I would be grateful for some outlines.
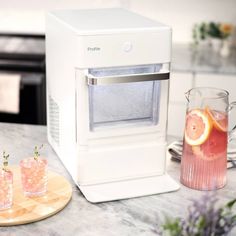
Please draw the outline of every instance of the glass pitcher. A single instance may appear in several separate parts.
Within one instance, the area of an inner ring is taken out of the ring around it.
[[[187,102],[188,100],[187,106],[185,126],[183,145],[183,153],[181,161],[181,175],[180,179],[181,183],[190,188],[201,190],[210,190],[222,188],[226,183],[227,153],[227,145],[229,138],[229,134],[235,130],[228,132],[228,117],[229,111],[236,105],[236,101],[229,104],[228,98],[230,94],[226,91],[221,89],[204,87],[190,89],[186,94]]]

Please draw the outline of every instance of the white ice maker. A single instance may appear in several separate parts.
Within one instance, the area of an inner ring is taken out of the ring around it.
[[[171,54],[171,31],[169,27],[123,9],[95,9],[91,10],[62,10],[49,13],[47,17],[46,30],[47,88],[47,110],[48,140],[80,189],[88,200],[92,202],[100,202],[167,192],[176,190],[180,187],[166,174],[166,135],[170,60]]]

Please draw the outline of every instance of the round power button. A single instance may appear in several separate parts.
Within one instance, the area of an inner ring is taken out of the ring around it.
[[[130,52],[132,50],[132,46],[131,42],[125,42],[123,46],[124,53],[125,52]]]

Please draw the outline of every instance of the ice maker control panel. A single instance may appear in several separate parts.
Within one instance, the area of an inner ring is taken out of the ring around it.
[[[93,35],[81,36],[83,35],[77,35],[76,46],[76,65],[74,65],[78,68],[87,68],[106,67],[115,66],[147,64],[165,63],[169,63],[170,59],[171,31],[166,29],[166,30],[144,33],[139,32],[123,34],[115,34]]]

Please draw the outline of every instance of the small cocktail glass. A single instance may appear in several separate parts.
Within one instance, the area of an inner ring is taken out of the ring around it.
[[[39,149],[36,145],[34,152],[34,157],[24,158],[26,159],[21,160],[20,164],[21,172],[21,177],[23,189],[25,196],[31,197],[35,197],[44,195],[47,191],[47,184],[48,180],[47,175],[47,160],[43,158],[39,157]]]
[[[5,155],[7,154],[4,152],[3,153],[3,166],[1,170],[0,171],[0,210],[10,209],[13,203],[13,174],[8,168],[8,161],[9,155]]]

